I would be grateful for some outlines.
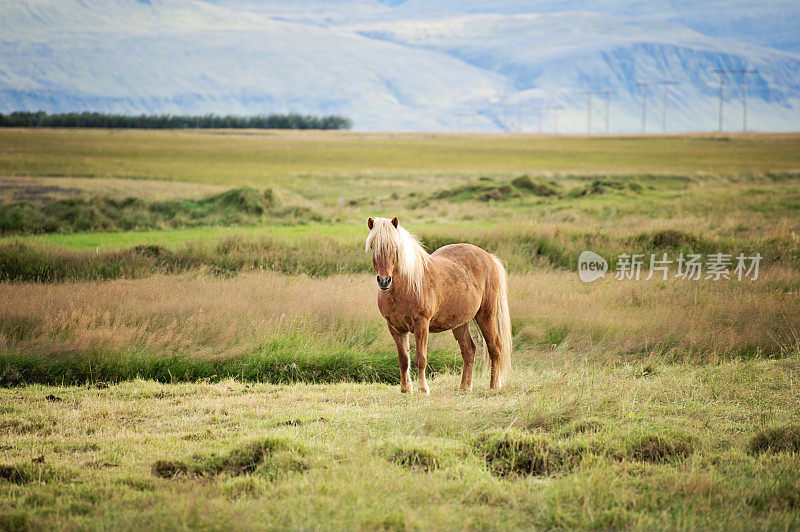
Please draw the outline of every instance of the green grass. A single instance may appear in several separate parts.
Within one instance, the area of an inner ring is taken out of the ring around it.
[[[24,202],[0,205],[0,233],[15,234],[98,232],[174,228],[216,225],[252,225],[261,224],[270,219],[281,219],[294,223],[312,220],[320,221],[321,217],[304,208],[299,207],[287,208],[282,206],[271,190],[259,191],[246,187],[231,190],[198,200],[183,199],[152,201],[131,197],[121,200],[103,197],[88,199],[63,199],[39,206]]]
[[[358,341],[356,334],[350,343],[339,343],[334,340],[324,343],[298,335],[285,335],[266,342],[243,355],[223,359],[199,357],[187,352],[167,353],[134,347],[114,352],[104,349],[67,353],[26,353],[4,352],[0,358],[0,387],[22,386],[35,383],[57,385],[93,384],[97,382],[114,383],[126,380],[145,379],[168,383],[175,382],[217,381],[230,378],[251,382],[289,383],[294,382],[324,383],[348,381],[400,384],[396,352],[368,347],[370,342]],[[429,371],[433,374],[443,371],[452,371],[461,366],[461,358],[452,352],[433,349],[429,354]]]
[[[792,376],[800,367],[797,360],[730,362],[708,366],[664,365],[652,378],[635,378],[632,366],[603,366],[541,361],[516,370],[503,393],[490,393],[481,385],[471,394],[458,393],[458,377],[444,373],[431,381],[432,396],[399,396],[396,388],[381,384],[278,385],[227,380],[216,383],[166,384],[138,380],[101,389],[91,386],[0,389],[0,425],[4,446],[0,452],[0,517],[3,528],[159,528],[372,529],[689,528],[693,529],[796,528],[800,523],[797,490],[800,468],[797,453],[782,451],[761,455],[750,454],[749,441],[765,427],[789,427],[797,417],[798,392]],[[545,429],[537,427],[539,419],[555,420]]]
[[[327,178],[338,175],[350,187],[382,186],[393,176],[425,176],[446,174],[567,172],[632,174],[689,172],[743,174],[770,171],[795,171],[800,165],[800,137],[793,135],[626,137],[588,137],[509,135],[324,133],[197,131],[0,130],[0,175],[59,175],[109,177],[148,178],[239,186],[282,187],[328,197],[342,185]]]
[[[264,269],[290,274],[328,275],[371,271],[371,265],[362,251],[367,226],[314,224],[294,227],[274,226],[247,228],[201,228],[188,230],[111,233],[93,233],[15,237],[0,240],[0,280],[49,282],[67,280],[139,278],[159,273],[178,273],[196,269],[225,274]],[[461,224],[419,224],[416,233],[425,247],[432,251],[451,243],[470,242],[500,256],[511,272],[520,273],[546,268],[574,270],[581,251],[590,249],[605,257],[612,266],[621,253],[669,253],[673,260],[680,253],[762,254],[764,267],[779,265],[794,269],[800,264],[800,241],[790,234],[777,238],[765,238],[750,234],[705,235],[677,229],[652,229],[639,231],[633,226],[630,233],[612,234],[558,224],[501,225],[479,222],[468,222]]]
[[[54,248],[17,241],[0,244],[0,280],[47,282],[70,280],[103,280],[147,277],[158,273],[173,274],[193,270],[199,270],[218,275],[227,275],[256,270],[268,270],[291,274],[305,274],[319,276],[368,271],[371,266],[365,259],[363,249],[335,239],[309,235],[298,238],[279,237],[268,234],[258,237],[243,237],[239,233],[217,240],[205,241],[199,240],[181,244],[174,249],[148,244],[120,250],[110,249],[87,251]]]
[[[114,232],[66,233],[0,237],[0,244],[15,242],[24,242],[48,247],[78,250],[115,250],[144,245],[156,245],[172,250],[188,242],[219,241],[231,237],[258,238],[266,235],[286,240],[316,236],[330,238],[350,242],[365,235],[366,224],[320,224],[283,225],[264,225],[249,227],[206,226],[182,229]]]

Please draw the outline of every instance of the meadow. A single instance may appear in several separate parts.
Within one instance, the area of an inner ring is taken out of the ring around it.
[[[249,131],[0,130],[0,525],[0,529],[210,528],[311,529],[747,528],[796,529],[800,522],[800,135],[570,137],[566,136]],[[431,336],[431,396],[400,396],[396,352],[375,305],[377,287],[363,246],[367,216],[397,216],[429,249],[466,240],[498,254],[507,264],[514,347],[512,376],[501,392],[490,392],[481,367],[471,394],[457,392],[461,359],[450,333]],[[589,248],[614,264],[622,253],[762,255],[758,279],[691,280],[657,275],[654,279],[579,281],[577,255]]]

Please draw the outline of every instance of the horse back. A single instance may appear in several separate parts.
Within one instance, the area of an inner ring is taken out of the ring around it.
[[[465,276],[483,295],[490,294],[494,297],[499,281],[499,273],[494,260],[494,256],[477,246],[465,243],[445,245],[432,253],[431,258],[442,271],[448,275],[444,277]]]

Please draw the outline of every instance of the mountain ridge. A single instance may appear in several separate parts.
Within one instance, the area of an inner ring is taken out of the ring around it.
[[[348,115],[357,130],[429,130],[538,131],[541,111],[542,131],[587,132],[586,90],[609,90],[610,132],[640,131],[642,91],[636,81],[678,80],[668,93],[667,132],[714,130],[717,125],[719,79],[714,68],[759,68],[748,79],[750,129],[766,131],[794,131],[800,123],[800,53],[785,25],[800,20],[800,8],[783,1],[767,2],[760,10],[741,2],[711,2],[712,6],[727,5],[732,28],[748,17],[755,28],[766,27],[774,19],[769,6],[785,11],[775,36],[756,34],[733,40],[722,21],[707,21],[709,6],[675,1],[631,7],[630,2],[573,0],[562,2],[403,1],[279,2],[178,0],[174,1],[6,0],[0,3],[0,112],[45,110],[49,112],[92,111],[124,113],[233,114],[299,113]],[[724,124],[727,131],[741,128],[741,79],[728,75]],[[661,131],[662,89],[650,88],[648,132]],[[605,101],[597,94],[592,112],[593,132],[603,131]],[[777,43],[782,49],[757,43]],[[536,107],[561,107],[539,111]]]

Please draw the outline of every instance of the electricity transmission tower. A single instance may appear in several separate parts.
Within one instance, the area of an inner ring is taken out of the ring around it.
[[[605,98],[605,110],[604,114],[605,128],[605,133],[609,133],[610,121],[610,99],[609,95],[617,91],[605,89],[606,90],[590,90],[580,91],[587,96],[587,134],[591,134],[592,130],[591,121],[592,123],[592,95],[603,95]]]
[[[758,69],[715,69],[710,72],[719,74],[720,78],[719,101],[719,122],[718,131],[723,132],[723,108],[724,96],[725,74],[742,74],[743,94],[743,124],[742,131],[747,132],[747,74],[754,73],[758,73]]]
[[[646,133],[647,102],[649,86],[663,86],[662,128],[662,132],[666,132],[668,100],[668,90],[669,86],[678,84],[674,81],[637,81],[635,85],[643,87],[642,114],[642,133]]]

